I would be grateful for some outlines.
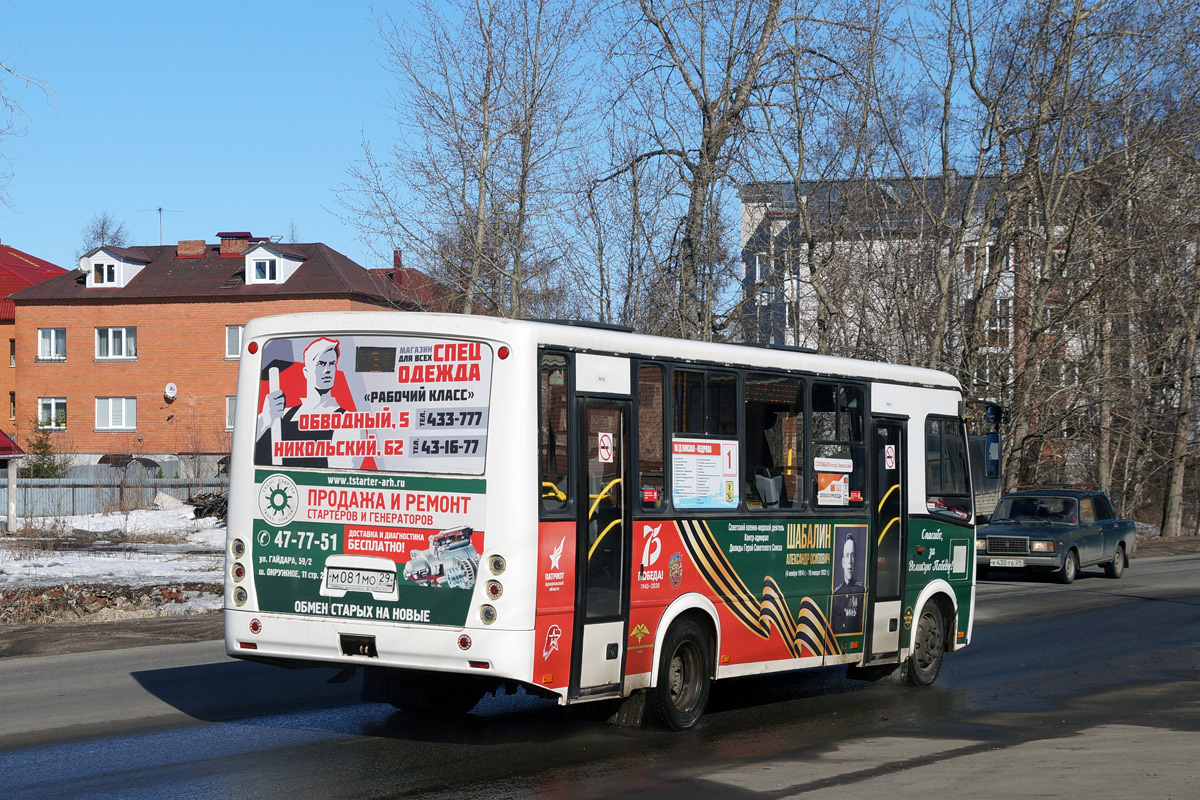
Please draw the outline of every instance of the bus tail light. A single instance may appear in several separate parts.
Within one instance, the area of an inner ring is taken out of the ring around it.
[[[499,576],[506,570],[506,561],[501,555],[493,555],[489,560],[489,567],[493,575]]]
[[[260,620],[255,618],[250,621],[249,626],[251,633],[258,635],[262,630],[262,624]]]
[[[480,609],[480,617],[484,624],[489,625],[494,623],[497,618],[497,611],[493,606],[485,604]]]
[[[485,591],[488,597],[493,601],[499,599],[503,593],[503,589],[501,583],[495,580],[489,580],[486,585]]]
[[[232,555],[236,558],[240,559],[245,555],[246,549],[245,543],[240,539],[235,539],[231,546]]]
[[[235,582],[241,582],[245,577],[246,572],[244,566],[240,563],[235,563],[230,571]]]
[[[466,651],[471,647],[472,643],[471,637],[466,634],[461,634],[458,639],[458,645],[460,649]]]
[[[245,605],[248,599],[248,594],[244,587],[237,587],[233,593],[233,600],[237,606],[241,606]]]

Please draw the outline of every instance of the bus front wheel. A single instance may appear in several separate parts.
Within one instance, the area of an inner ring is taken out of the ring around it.
[[[919,619],[909,660],[908,678],[911,684],[917,686],[929,686],[935,681],[940,671],[945,652],[945,639],[942,616],[938,608],[932,604],[928,604],[923,610]]]
[[[693,727],[703,713],[710,692],[712,659],[710,639],[701,626],[692,620],[683,620],[672,626],[665,638],[657,676],[657,685],[648,691],[647,702],[650,718],[673,730],[682,731]]]

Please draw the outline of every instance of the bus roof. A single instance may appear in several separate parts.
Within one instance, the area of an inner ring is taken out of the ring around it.
[[[948,373],[930,369],[805,352],[789,348],[774,348],[752,345],[703,342],[627,332],[613,327],[541,320],[535,321],[473,315],[391,311],[343,311],[339,312],[309,312],[263,317],[252,321],[247,336],[275,335],[330,331],[429,334],[502,340],[518,337],[533,337],[538,343],[600,354],[626,355],[765,369],[790,369],[820,375],[841,376],[923,386],[957,391],[962,390],[959,381]]]

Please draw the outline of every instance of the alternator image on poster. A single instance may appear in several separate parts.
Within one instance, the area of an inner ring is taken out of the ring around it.
[[[428,549],[411,551],[409,562],[404,566],[404,578],[416,584],[429,587],[448,586],[454,588],[470,589],[474,587],[480,555],[472,543],[472,529],[467,526],[439,532],[430,538]]]
[[[492,352],[490,345],[472,341],[372,335],[321,335],[270,340],[263,346],[255,439],[255,465],[266,467],[304,467],[326,469],[405,471],[444,474],[482,474],[487,440]]]

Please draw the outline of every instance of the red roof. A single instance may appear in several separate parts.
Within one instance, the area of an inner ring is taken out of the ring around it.
[[[0,244],[0,298],[6,298],[12,293],[65,273],[66,270],[51,263],[4,244]],[[12,322],[14,318],[14,305],[9,299],[0,300],[0,322]]]
[[[0,431],[0,458],[7,458],[24,454],[24,452],[7,433]]]
[[[184,302],[326,296],[350,297],[402,309],[420,309],[431,288],[418,281],[408,281],[406,286],[389,280],[379,280],[375,272],[365,269],[344,255],[321,243],[295,243],[286,245],[266,243],[267,247],[302,261],[296,272],[285,283],[246,285],[244,260],[221,256],[219,245],[207,244],[203,255],[193,258],[176,258],[176,245],[138,246],[124,249],[124,253],[137,254],[139,260],[145,259],[146,266],[123,287],[86,288],[83,270],[75,270],[25,289],[12,297],[17,303],[118,301],[171,300]]]

